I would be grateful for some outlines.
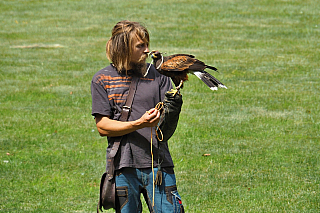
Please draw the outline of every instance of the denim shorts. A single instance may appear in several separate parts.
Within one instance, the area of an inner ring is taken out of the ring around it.
[[[143,169],[128,168],[124,168],[117,172],[116,181],[116,188],[117,194],[116,198],[117,206],[117,213],[142,213],[142,205],[140,197],[142,193],[146,202],[150,212],[155,213],[184,213],[184,208],[182,204],[181,198],[177,191],[175,175],[164,172],[162,172],[162,184],[159,186],[155,185],[153,192],[153,185],[152,170],[151,168]],[[154,170],[155,177],[158,170],[156,167]],[[154,192],[154,204],[153,201],[153,194]]]

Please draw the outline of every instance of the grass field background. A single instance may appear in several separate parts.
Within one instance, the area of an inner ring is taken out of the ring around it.
[[[174,160],[179,192],[182,196],[186,212],[320,212],[320,138],[319,134],[320,112],[320,84],[319,75],[320,47],[319,40],[320,32],[319,3],[314,0],[301,1],[249,0],[216,0],[139,1],[65,0],[56,1],[34,0],[1,0],[0,6],[0,212],[95,212],[99,191],[99,179],[105,168],[105,151],[108,141],[98,135],[91,113],[90,81],[95,72],[109,64],[105,56],[105,44],[115,23],[125,19],[143,22],[151,33],[151,49],[157,49],[168,54],[179,53],[189,53],[219,69],[219,73],[212,73],[227,86],[228,90],[211,91],[193,75],[182,91],[184,102],[178,128],[169,145]]]

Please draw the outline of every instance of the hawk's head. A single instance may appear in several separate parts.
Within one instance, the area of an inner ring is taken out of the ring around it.
[[[150,51],[151,58],[155,60],[162,58],[161,57],[161,53],[158,51],[152,51],[151,53]]]

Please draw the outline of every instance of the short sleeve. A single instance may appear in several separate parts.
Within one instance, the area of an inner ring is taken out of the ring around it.
[[[104,86],[100,84],[92,81],[91,84],[92,105],[92,115],[95,116],[95,114],[99,114],[105,116],[111,117],[112,116],[112,112],[110,103],[108,99],[108,95],[106,90],[102,87]]]

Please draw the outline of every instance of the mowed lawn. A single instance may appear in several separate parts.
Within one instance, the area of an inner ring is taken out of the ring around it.
[[[151,34],[150,50],[156,49],[167,54],[182,53],[192,54],[208,64],[217,67],[219,72],[210,72],[228,87],[214,92],[193,75],[182,89],[184,102],[177,131],[168,143],[174,160],[179,192],[182,197],[187,212],[320,212],[320,138],[319,134],[320,116],[320,82],[319,78],[320,44],[320,32],[319,3],[314,0],[300,1],[250,0],[212,0],[142,1],[62,0],[1,0],[0,5],[0,212],[95,212],[99,194],[99,180],[105,168],[105,151],[108,141],[98,135],[91,113],[90,81],[95,72],[109,64],[105,54],[105,44],[112,28],[118,21],[126,19],[145,23]]]

